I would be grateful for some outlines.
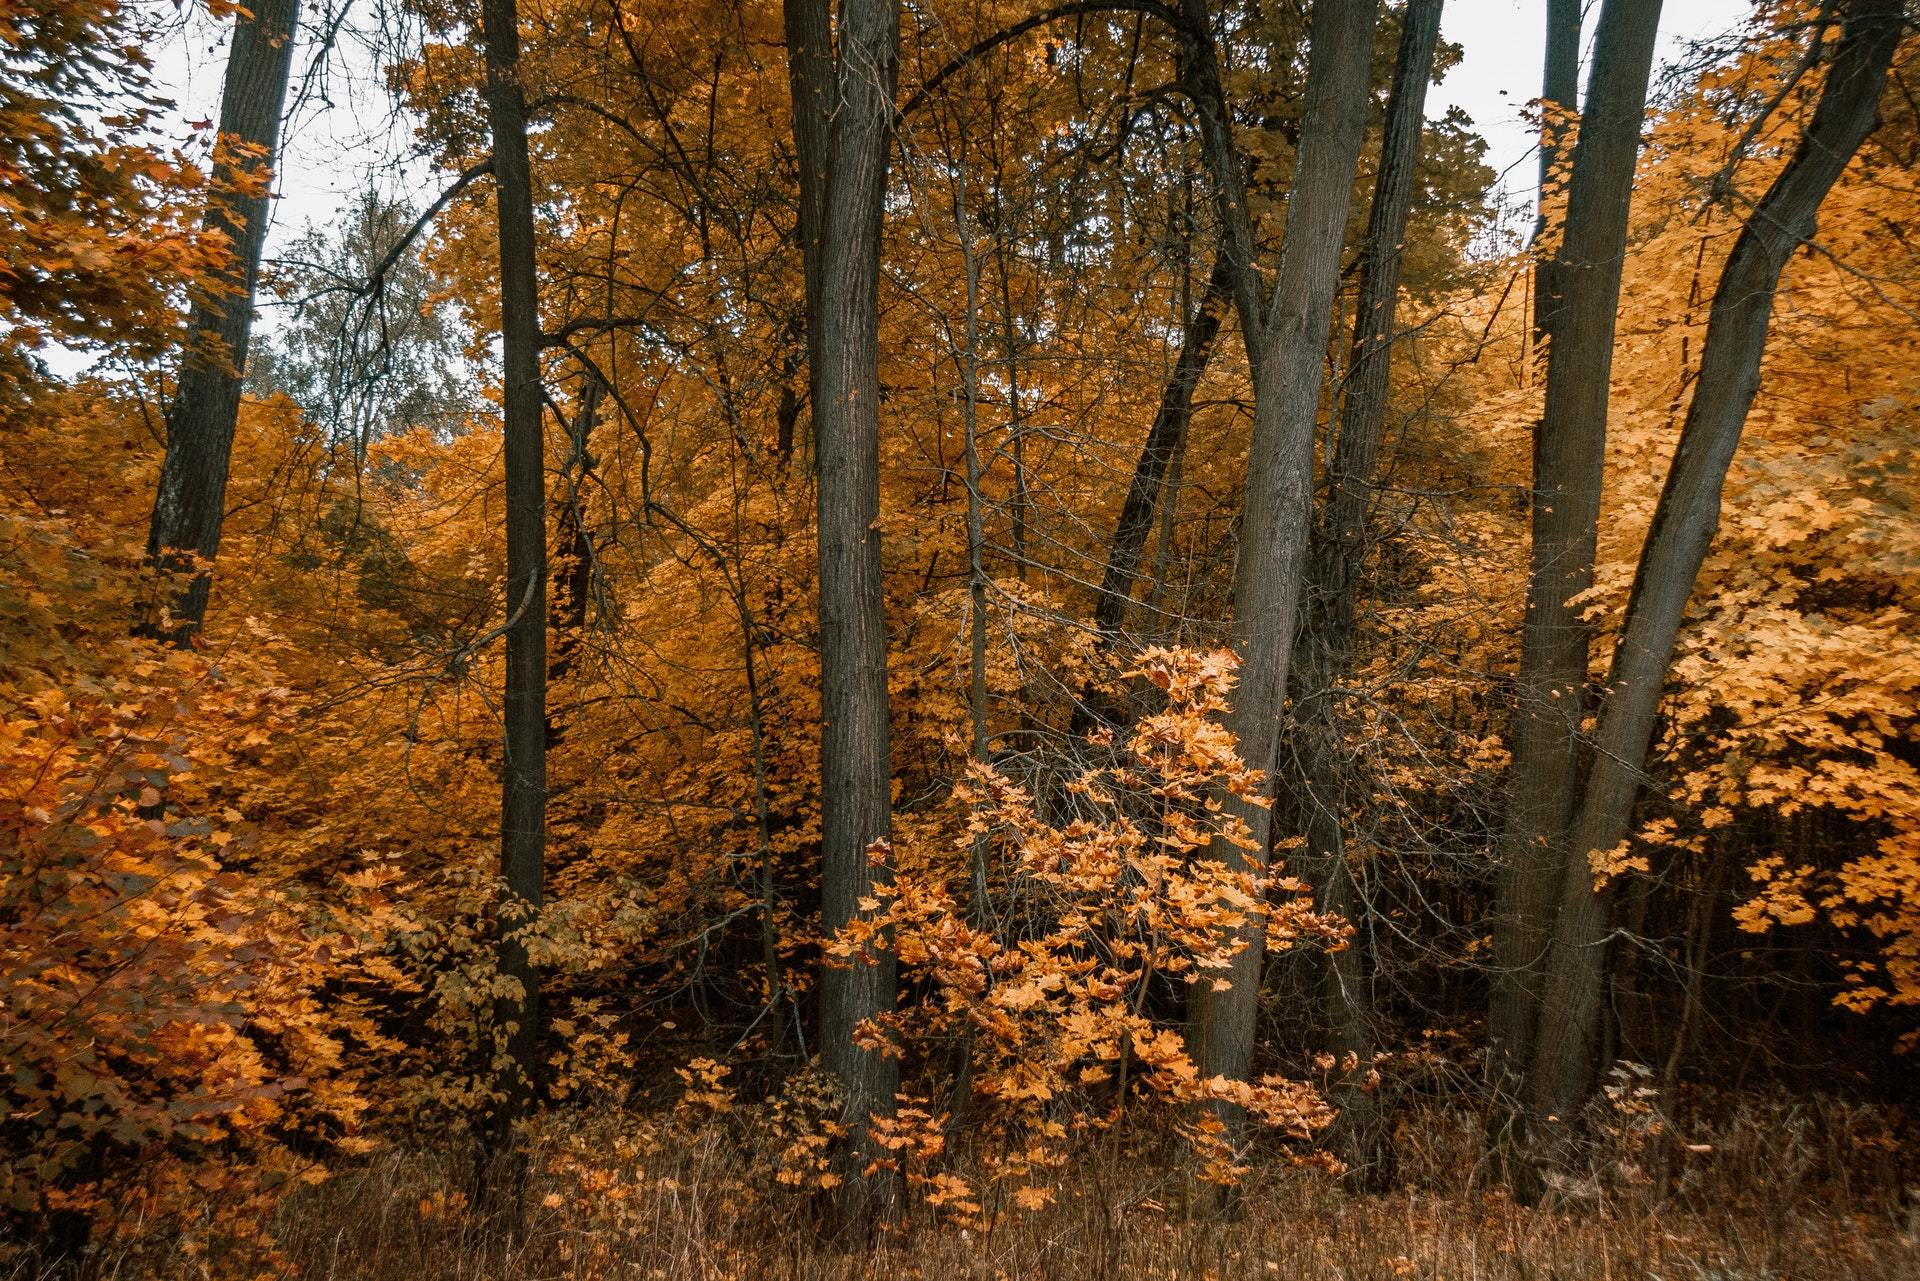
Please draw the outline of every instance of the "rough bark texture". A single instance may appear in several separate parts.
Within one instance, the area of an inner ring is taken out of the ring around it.
[[[1268,771],[1264,792],[1271,799],[1278,733],[1305,566],[1313,483],[1313,450],[1325,354],[1356,163],[1364,134],[1376,0],[1319,0],[1312,10],[1305,110],[1277,272],[1269,300],[1253,267],[1237,157],[1224,131],[1224,99],[1200,109],[1229,233],[1227,241],[1254,384],[1254,421],[1233,590],[1232,642],[1242,666],[1228,727],[1237,737],[1243,759]],[[1195,1058],[1202,1076],[1247,1081],[1252,1067],[1264,942],[1263,925],[1251,920],[1239,933],[1239,949],[1220,991],[1196,984],[1191,1015]],[[1210,856],[1256,872],[1265,871],[1272,809],[1225,796],[1222,804],[1247,823],[1256,846],[1251,851],[1218,841]],[[1217,1109],[1232,1133],[1243,1125],[1238,1107]],[[1190,51],[1206,33],[1204,17],[1188,26]],[[1218,92],[1210,41],[1205,52],[1212,83],[1198,98]]]
[[[1494,983],[1489,1026],[1491,1083],[1503,1096],[1512,1094],[1530,1056],[1545,956],[1559,890],[1564,842],[1572,819],[1591,636],[1575,598],[1591,587],[1602,489],[1611,360],[1631,195],[1661,0],[1605,0],[1599,20],[1589,93],[1574,152],[1563,239],[1550,275],[1555,289],[1544,318],[1548,344],[1545,406],[1534,440],[1530,577],[1512,741],[1513,760],[1495,906]]]
[[[823,927],[831,934],[855,918],[875,882],[892,875],[885,858],[890,830],[890,764],[885,622],[879,533],[878,283],[884,198],[891,149],[900,19],[895,0],[845,0],[840,9],[832,92],[795,98],[796,136],[810,111],[824,115],[803,127],[827,131],[819,236],[807,245],[819,259],[808,329],[818,476],[822,714]],[[821,977],[822,1060],[843,1087],[846,1119],[857,1128],[848,1165],[861,1164],[868,1116],[893,1113],[899,1074],[896,1062],[854,1043],[860,1023],[894,1008],[897,967],[889,950],[846,965],[824,967]],[[825,0],[788,0],[787,30],[811,42],[829,28]],[[848,1219],[864,1220],[873,1183],[854,1172],[844,1183]],[[806,44],[798,56],[811,59],[815,44]]]
[[[533,214],[524,93],[520,80],[516,0],[483,0],[482,17],[487,77],[486,98],[496,175],[503,360],[503,444],[506,496],[506,651],[500,871],[505,887],[498,952],[499,969],[521,992],[498,999],[494,1015],[504,1037],[505,1058],[500,1075],[502,1119],[510,1121],[526,1110],[538,1083],[539,978],[518,932],[536,919],[542,904],[545,842],[547,557],[539,345],[540,341]]]
[[[192,306],[186,354],[168,421],[167,444],[150,523],[148,554],[159,569],[184,571],[197,559],[211,563],[219,551],[232,449],[248,353],[260,264],[268,223],[267,174],[277,165],[279,133],[293,56],[299,0],[259,0],[236,25],[224,81],[214,179],[215,189],[229,193],[212,200],[204,225],[229,241],[233,253],[221,280]],[[171,602],[169,621],[147,620],[143,631],[185,645],[203,624],[210,590],[210,572],[199,572]],[[235,185],[258,194],[239,194]]]
[[[1311,541],[1305,613],[1294,662],[1295,724],[1291,769],[1305,846],[1293,862],[1293,871],[1315,887],[1317,910],[1357,923],[1362,907],[1342,838],[1346,755],[1334,688],[1349,673],[1372,482],[1384,432],[1403,240],[1412,200],[1443,0],[1408,0],[1387,109],[1381,159],[1362,254],[1351,353],[1323,514]],[[1321,976],[1327,1051],[1346,1064],[1336,1080],[1334,1101],[1342,1113],[1332,1140],[1340,1157],[1363,1176],[1374,1159],[1369,1093],[1365,1088],[1373,1049],[1363,933],[1346,948],[1326,956]]]
[[[1532,1123],[1550,1149],[1556,1146],[1549,1118],[1569,1118],[1590,1087],[1608,926],[1605,895],[1595,889],[1590,857],[1626,840],[1661,694],[1689,597],[1718,526],[1723,483],[1757,392],[1773,302],[1782,271],[1796,248],[1813,238],[1819,206],[1871,129],[1902,28],[1902,0],[1856,0],[1845,8],[1843,34],[1813,119],[1790,161],[1750,216],[1725,264],[1714,298],[1695,393],[1642,554],[1598,719],[1593,758],[1567,853],[1537,1044],[1527,1087]]]

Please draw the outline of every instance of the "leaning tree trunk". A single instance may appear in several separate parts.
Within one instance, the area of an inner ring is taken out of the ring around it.
[[[547,557],[537,288],[532,193],[515,0],[483,0],[482,19],[486,66],[486,104],[492,136],[498,225],[504,403],[503,428],[506,499],[506,653],[500,869],[504,887],[498,938],[498,969],[512,989],[496,1000],[494,1014],[500,1046],[496,1132],[504,1141],[535,1095],[538,1078],[539,977],[524,942],[542,907],[545,846]]]
[[[1098,640],[1110,645],[1124,627],[1144,552],[1172,461],[1183,447],[1192,416],[1194,393],[1208,366],[1231,291],[1231,271],[1225,255],[1217,256],[1198,304],[1186,322],[1181,344],[1141,451],[1110,544],[1093,620]]]
[[[1376,0],[1319,0],[1312,10],[1305,110],[1278,268],[1269,301],[1253,268],[1238,156],[1232,146],[1204,14],[1184,30],[1191,73],[1201,81],[1196,95],[1220,201],[1228,223],[1227,247],[1253,379],[1254,419],[1233,592],[1232,642],[1240,660],[1239,685],[1226,725],[1237,737],[1243,760],[1267,772],[1261,800],[1271,803],[1278,734],[1304,571],[1313,484],[1313,457],[1321,384],[1355,168],[1365,129]],[[1257,918],[1238,930],[1238,948],[1220,992],[1204,983],[1194,986],[1191,1017],[1195,1058],[1202,1077],[1246,1081],[1251,1075],[1265,934]],[[1271,827],[1270,805],[1224,795],[1220,803],[1248,825],[1254,848],[1219,840],[1209,855],[1255,874],[1265,873]],[[1215,1110],[1233,1142],[1244,1127],[1242,1108],[1222,1102]]]
[[[205,218],[206,229],[228,240],[232,255],[221,277],[195,302],[190,315],[186,353],[168,420],[168,439],[150,522],[148,555],[159,570],[188,573],[185,585],[169,604],[169,618],[145,620],[142,632],[185,646],[203,625],[210,589],[210,564],[219,552],[231,458],[268,217],[270,180],[279,157],[279,133],[293,56],[299,0],[256,0],[252,14],[237,21],[226,71],[213,173],[215,195]]]
[[[1426,93],[1431,78],[1444,0],[1408,0],[1388,102],[1380,165],[1362,255],[1351,352],[1324,513],[1311,541],[1306,612],[1296,650],[1293,678],[1297,732],[1292,752],[1305,846],[1293,863],[1293,871],[1315,888],[1318,912],[1355,921],[1361,906],[1343,840],[1345,749],[1333,688],[1349,674],[1371,488],[1384,430],[1402,249],[1420,154]],[[1369,1082],[1372,1045],[1363,935],[1357,933],[1347,946],[1326,956],[1320,980],[1328,1049],[1340,1063],[1333,1100],[1341,1111],[1333,1141],[1337,1154],[1363,1177],[1374,1159]]]
[[[1534,436],[1531,560],[1512,744],[1513,757],[1494,920],[1494,982],[1489,1021],[1490,1082],[1501,1099],[1513,1097],[1530,1056],[1567,832],[1572,820],[1591,638],[1577,598],[1592,585],[1603,477],[1611,360],[1631,196],[1661,0],[1605,0],[1598,23],[1590,91],[1574,151],[1564,232],[1549,278],[1555,291],[1543,318],[1548,344],[1545,407]]]
[[[1185,447],[1196,388],[1208,367],[1231,294],[1232,273],[1226,252],[1218,253],[1201,297],[1186,321],[1179,350],[1137,461],[1111,541],[1093,616],[1096,645],[1109,652],[1117,644],[1125,627],[1148,537],[1154,528],[1156,509],[1167,495],[1169,474]],[[1070,731],[1080,737],[1121,718],[1118,703],[1091,678],[1082,688],[1071,718]]]
[[[1552,1118],[1569,1118],[1590,1089],[1608,923],[1604,893],[1595,887],[1590,858],[1628,839],[1635,798],[1656,720],[1658,705],[1689,597],[1717,529],[1723,484],[1757,391],[1773,302],[1782,271],[1796,248],[1813,238],[1819,205],[1875,124],[1877,106],[1904,26],[1902,0],[1851,0],[1834,61],[1811,123],[1790,161],[1749,217],[1725,265],[1716,290],[1694,395],[1656,513],[1645,541],[1599,714],[1592,765],[1564,861],[1561,905],[1551,949],[1538,1040],[1527,1088],[1531,1124],[1549,1154],[1561,1146]]]
[[[822,216],[817,238],[806,240],[806,252],[819,256],[808,320],[818,493],[822,710],[822,924],[829,936],[859,918],[876,882],[889,877],[890,771],[886,633],[879,530],[878,282],[885,193],[892,138],[900,27],[896,0],[843,0],[831,89],[825,91],[794,69],[796,136],[821,127],[829,138],[822,167],[802,166],[803,208],[813,199]],[[897,1062],[856,1042],[861,1024],[894,1008],[897,966],[888,947],[824,967],[821,975],[822,1059],[844,1091],[844,1114],[854,1137],[844,1154],[843,1209],[850,1228],[869,1218],[878,1184],[859,1175],[873,1152],[867,1119],[893,1113],[898,1082]],[[810,60],[832,29],[826,0],[787,0],[790,56]],[[809,182],[825,182],[823,195],[804,195]]]

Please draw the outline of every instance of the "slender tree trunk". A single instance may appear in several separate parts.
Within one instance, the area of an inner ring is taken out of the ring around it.
[[[1230,297],[1232,274],[1224,253],[1217,255],[1201,297],[1186,324],[1179,350],[1140,454],[1109,547],[1093,621],[1098,636],[1107,644],[1123,629],[1137,580],[1139,568],[1172,460],[1182,450],[1191,420],[1194,393],[1208,366]]]
[[[1293,750],[1306,844],[1292,869],[1315,888],[1319,912],[1354,920],[1363,909],[1343,841],[1345,755],[1334,686],[1349,675],[1372,484],[1384,431],[1402,249],[1420,154],[1427,87],[1431,79],[1443,0],[1408,0],[1388,104],[1382,152],[1362,255],[1351,353],[1324,515],[1311,541],[1306,610],[1293,673],[1298,733]],[[1347,947],[1326,956],[1321,981],[1329,1051],[1341,1061],[1334,1099],[1341,1112],[1334,1143],[1343,1160],[1364,1176],[1374,1157],[1371,1117],[1371,1005],[1367,992],[1367,958],[1357,935]]]
[[[816,321],[821,309],[820,285],[827,214],[829,150],[832,142],[832,96],[835,92],[835,66],[831,0],[787,0],[782,9],[792,107],[791,116],[798,182],[797,236],[802,252],[806,350],[809,373],[818,365]],[[792,414],[798,419],[797,397]]]
[[[1232,274],[1225,253],[1218,253],[1201,298],[1187,319],[1180,348],[1140,454],[1112,537],[1093,618],[1097,645],[1109,650],[1120,638],[1139,575],[1139,568],[1174,461],[1185,449],[1194,393],[1208,366],[1231,294]],[[1123,709],[1091,680],[1080,690],[1069,729],[1077,737],[1120,719]]]
[[[1512,1097],[1529,1060],[1568,827],[1572,820],[1591,638],[1576,599],[1592,585],[1603,475],[1611,359],[1632,189],[1661,0],[1605,0],[1598,23],[1591,84],[1573,158],[1564,235],[1550,275],[1556,292],[1546,308],[1547,380],[1545,407],[1534,438],[1531,559],[1506,820],[1496,894],[1489,1060],[1491,1082],[1499,1097]]]
[[[982,485],[984,472],[978,432],[979,373],[979,302],[980,264],[972,242],[965,196],[966,173],[963,166],[956,178],[955,222],[961,245],[965,278],[965,349],[958,354],[964,390],[963,418],[967,508],[969,600],[969,713],[971,729],[970,757],[976,764],[987,765],[990,752],[987,665],[987,589],[985,519]],[[972,882],[969,915],[974,926],[984,926],[988,912],[990,833],[984,829],[975,835],[971,846]]]
[[[1608,927],[1605,896],[1594,887],[1591,856],[1626,841],[1661,695],[1690,595],[1719,523],[1722,488],[1757,390],[1773,303],[1782,271],[1796,248],[1813,238],[1818,207],[1870,131],[1904,23],[1901,0],[1852,0],[1846,7],[1843,33],[1815,114],[1792,159],[1754,210],[1723,269],[1714,299],[1693,400],[1645,543],[1598,717],[1592,765],[1564,861],[1562,888],[1528,1093],[1533,1125],[1546,1132],[1550,1118],[1568,1118],[1589,1089]]]
[[[1541,100],[1542,121],[1539,163],[1539,193],[1533,239],[1536,246],[1565,207],[1558,170],[1565,151],[1567,125],[1563,115],[1576,111],[1578,103],[1581,20],[1581,0],[1547,0],[1545,53]],[[1552,281],[1553,255],[1542,253],[1535,261],[1533,333],[1536,348],[1544,342],[1549,301],[1559,293]]]
[[[807,243],[819,260],[808,323],[817,458],[822,700],[823,928],[831,935],[862,914],[859,902],[892,873],[888,863],[891,803],[886,639],[879,518],[878,287],[881,237],[898,65],[899,15],[896,0],[844,0],[840,8],[832,93],[795,97],[796,134],[822,128],[830,139],[824,165],[812,180],[825,183],[819,236]],[[872,1145],[865,1128],[869,1117],[894,1112],[898,1063],[855,1042],[860,1024],[894,1008],[897,966],[890,950],[882,949],[843,965],[828,965],[821,972],[822,1063],[842,1084],[846,1119],[854,1132],[843,1173],[846,1226],[857,1227],[870,1216],[876,1183],[859,1176]],[[788,0],[787,30],[803,40],[797,55],[810,59],[829,23],[826,0]],[[799,123],[812,112],[825,113],[825,122]]]
[[[500,870],[503,886],[497,968],[513,989],[496,1000],[494,1015],[503,1050],[498,1079],[500,1137],[510,1146],[510,1127],[530,1106],[538,1088],[539,977],[523,938],[536,922],[542,905],[545,848],[547,555],[538,304],[533,203],[515,0],[483,0],[482,21],[486,68],[486,104],[493,145],[498,230],[503,364],[503,443],[506,497],[506,643]]]
[[[168,439],[150,522],[148,555],[162,571],[189,571],[196,561],[211,563],[219,553],[232,449],[250,340],[261,258],[268,225],[269,181],[279,160],[279,133],[293,57],[299,0],[255,0],[252,15],[238,19],[226,70],[213,175],[215,192],[205,218],[206,229],[227,239],[232,255],[222,276],[191,307],[185,356],[168,421]],[[203,624],[210,590],[211,571],[203,566],[169,603],[169,618],[144,620],[141,631],[177,645],[187,645]]]
[[[1254,382],[1254,423],[1233,592],[1232,642],[1242,664],[1228,727],[1236,735],[1243,760],[1267,770],[1263,799],[1271,801],[1277,742],[1304,573],[1313,484],[1313,457],[1321,384],[1355,168],[1364,134],[1376,0],[1319,0],[1312,10],[1305,111],[1278,267],[1269,300],[1252,265],[1252,236],[1205,13],[1190,11],[1185,31],[1189,68],[1228,234],[1227,247]],[[1239,947],[1221,992],[1196,984],[1191,1005],[1194,1052],[1202,1077],[1246,1081],[1252,1072],[1264,938],[1263,924],[1254,919],[1239,931]],[[1271,808],[1226,795],[1221,804],[1248,824],[1254,849],[1218,841],[1209,855],[1256,874],[1265,871],[1271,827]],[[1224,1104],[1216,1109],[1233,1141],[1244,1126],[1240,1108]]]
[[[595,549],[593,536],[586,523],[583,487],[595,464],[589,448],[605,389],[598,375],[590,371],[584,377],[574,416],[569,425],[569,450],[564,472],[565,493],[555,512],[557,540],[564,556],[563,572],[555,585],[552,619],[555,644],[548,670],[549,688],[565,679],[574,667],[588,624],[593,591]],[[550,723],[548,742],[550,748],[561,736],[560,726]]]

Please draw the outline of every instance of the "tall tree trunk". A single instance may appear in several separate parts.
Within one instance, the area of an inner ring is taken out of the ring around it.
[[[1547,0],[1544,62],[1541,101],[1542,123],[1539,150],[1539,190],[1533,238],[1536,247],[1553,221],[1564,211],[1563,189],[1558,186],[1558,170],[1564,153],[1567,130],[1566,114],[1576,110],[1578,102],[1581,23],[1581,0]],[[1543,253],[1536,259],[1534,271],[1533,331],[1536,347],[1544,342],[1549,301],[1558,293],[1552,282],[1553,255]]]
[[[1598,717],[1592,764],[1564,861],[1562,895],[1551,948],[1538,1040],[1527,1089],[1532,1121],[1553,1146],[1548,1118],[1569,1118],[1590,1086],[1608,920],[1604,893],[1595,889],[1591,856],[1626,841],[1661,695],[1689,597],[1718,526],[1723,485],[1757,389],[1773,303],[1782,271],[1796,248],[1813,238],[1819,206],[1871,129],[1903,25],[1902,0],[1853,0],[1846,7],[1843,32],[1813,119],[1792,157],[1747,221],[1723,269],[1715,295],[1693,400],[1643,550]]]
[[[1238,688],[1226,724],[1237,738],[1243,760],[1267,771],[1262,799],[1271,801],[1276,749],[1305,564],[1313,485],[1313,455],[1321,385],[1354,175],[1366,121],[1376,0],[1319,0],[1312,9],[1305,110],[1276,276],[1269,300],[1252,265],[1252,234],[1206,15],[1196,5],[1182,30],[1220,203],[1254,387],[1254,422],[1233,591],[1232,641],[1241,663]],[[1262,923],[1254,919],[1238,932],[1239,948],[1220,992],[1203,983],[1194,987],[1191,1014],[1195,1057],[1202,1076],[1246,1081],[1252,1069],[1265,935]],[[1221,804],[1248,824],[1254,849],[1217,841],[1209,856],[1255,873],[1265,872],[1271,828],[1270,806],[1223,795]],[[1241,1108],[1224,1104],[1216,1109],[1232,1139],[1243,1126]]]
[[[989,581],[985,565],[986,543],[983,485],[984,471],[978,430],[979,382],[979,304],[980,262],[972,241],[966,199],[967,176],[963,162],[955,180],[954,220],[961,247],[965,277],[965,348],[958,354],[964,390],[963,417],[967,507],[969,606],[969,715],[971,730],[970,758],[980,766],[990,763],[989,698],[987,679],[987,598]],[[984,829],[974,835],[971,847],[971,891],[968,916],[975,927],[984,927],[988,919],[990,832]]]
[[[483,0],[482,19],[486,67],[486,103],[493,144],[498,231],[503,365],[503,443],[506,497],[506,645],[500,870],[503,883],[497,968],[515,990],[497,998],[494,1015],[503,1050],[497,1088],[501,1098],[496,1124],[508,1128],[531,1105],[538,1083],[539,975],[528,954],[523,935],[537,920],[542,903],[545,846],[547,553],[534,218],[515,0]]]
[[[1293,672],[1298,734],[1292,748],[1306,844],[1292,869],[1316,889],[1318,911],[1354,921],[1362,908],[1343,841],[1345,751],[1334,687],[1349,674],[1372,483],[1384,431],[1403,243],[1420,155],[1427,87],[1431,79],[1444,0],[1408,0],[1387,108],[1381,158],[1361,260],[1355,326],[1325,509],[1311,541],[1306,610]],[[1347,947],[1326,956],[1321,981],[1328,1050],[1341,1061],[1334,1100],[1342,1112],[1334,1140],[1340,1156],[1363,1175],[1374,1154],[1368,1081],[1372,1048],[1365,951],[1357,934]]]
[[[824,166],[811,179],[825,183],[819,236],[806,246],[820,257],[809,318],[810,372],[817,454],[822,703],[823,928],[831,935],[857,917],[875,882],[892,876],[887,859],[891,803],[886,639],[879,518],[878,289],[881,236],[898,64],[899,18],[896,0],[843,0],[839,16],[832,91],[795,97],[796,137],[808,112],[823,112],[828,143]],[[859,1025],[894,1008],[897,967],[889,949],[826,968],[821,974],[822,1058],[844,1091],[845,1118],[854,1129],[842,1188],[849,1227],[868,1218],[875,1184],[859,1175],[871,1146],[865,1129],[870,1115],[892,1115],[898,1082],[898,1063],[855,1042]],[[826,0],[788,0],[787,29],[805,41],[796,54],[809,59],[830,26]]]
[[[260,265],[268,225],[269,181],[279,159],[279,134],[293,56],[299,0],[256,0],[252,15],[237,21],[225,76],[213,175],[215,192],[205,218],[206,229],[227,239],[232,255],[220,280],[195,301],[190,314],[186,352],[168,422],[167,444],[150,522],[148,555],[159,569],[177,572],[216,558],[220,545],[233,441],[248,354]],[[142,632],[185,646],[203,625],[210,589],[210,571],[201,568],[170,603],[168,620],[146,619]]]
[[[1544,317],[1548,344],[1545,407],[1534,436],[1531,556],[1506,817],[1496,895],[1489,1059],[1491,1083],[1500,1098],[1512,1097],[1531,1054],[1545,955],[1558,898],[1564,843],[1572,819],[1591,637],[1576,600],[1592,583],[1603,478],[1610,369],[1630,203],[1661,0],[1605,0],[1598,23],[1592,79],[1574,153],[1563,239],[1550,274],[1555,291]]]

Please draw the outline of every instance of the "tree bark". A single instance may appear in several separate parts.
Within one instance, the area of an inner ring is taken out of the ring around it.
[[[1608,925],[1605,893],[1595,890],[1591,856],[1626,841],[1661,696],[1687,603],[1719,523],[1722,488],[1757,390],[1773,303],[1782,272],[1795,249],[1813,238],[1819,206],[1875,124],[1877,106],[1903,28],[1902,0],[1855,0],[1845,8],[1843,32],[1814,116],[1791,159],[1742,228],[1716,289],[1693,400],[1643,550],[1598,717],[1592,766],[1566,853],[1537,1046],[1527,1087],[1532,1120],[1551,1150],[1555,1134],[1589,1090]]]
[[[1345,750],[1334,688],[1349,673],[1373,479],[1384,431],[1402,251],[1423,135],[1425,98],[1433,67],[1444,0],[1408,0],[1388,102],[1380,165],[1361,257],[1355,325],[1325,508],[1311,541],[1306,605],[1293,676],[1298,730],[1293,755],[1305,846],[1292,869],[1316,889],[1317,911],[1353,921],[1362,907],[1343,841]],[[1328,1049],[1340,1062],[1333,1101],[1341,1108],[1333,1145],[1342,1159],[1364,1176],[1375,1155],[1371,1134],[1371,1016],[1365,950],[1357,934],[1347,947],[1327,955],[1320,979]]]
[[[1541,99],[1542,120],[1539,162],[1539,192],[1533,239],[1536,247],[1555,217],[1565,209],[1561,191],[1556,185],[1556,175],[1565,147],[1567,128],[1562,114],[1577,110],[1578,102],[1581,23],[1581,0],[1547,0],[1545,52]],[[1539,254],[1535,264],[1533,311],[1533,332],[1536,348],[1544,343],[1549,302],[1558,292],[1552,281],[1553,255]]]
[[[494,1015],[503,1050],[497,1088],[501,1097],[496,1127],[508,1126],[528,1109],[538,1086],[539,977],[523,938],[536,922],[542,905],[545,848],[547,553],[535,235],[524,91],[521,80],[516,0],[483,0],[487,111],[493,142],[498,234],[503,362],[503,443],[506,497],[506,629],[500,870],[504,888],[497,945],[499,973],[519,990],[497,998]]]
[[[827,138],[819,236],[806,244],[818,260],[808,322],[817,460],[822,702],[823,928],[830,936],[862,914],[859,902],[892,873],[887,861],[891,806],[886,634],[879,530],[878,286],[881,238],[898,64],[899,16],[896,0],[843,0],[831,93],[794,99],[796,137],[820,129]],[[892,1115],[898,1082],[897,1062],[854,1042],[861,1023],[894,1009],[897,966],[884,947],[845,965],[827,965],[821,974],[822,1059],[844,1090],[845,1118],[854,1131],[843,1173],[843,1211],[849,1227],[861,1225],[890,1191],[858,1174],[872,1148],[865,1126],[872,1115]],[[806,42],[789,55],[811,60],[829,23],[826,0],[788,0],[787,29]]]
[[[1154,528],[1156,509],[1168,495],[1168,478],[1184,449],[1191,419],[1194,392],[1207,369],[1231,294],[1232,275],[1225,252],[1218,252],[1202,295],[1185,322],[1181,345],[1140,453],[1112,538],[1093,617],[1096,644],[1103,652],[1113,649],[1125,627],[1148,537]],[[1091,679],[1083,685],[1071,715],[1070,733],[1077,738],[1123,719],[1122,704]]]
[[[1101,642],[1108,643],[1123,630],[1141,562],[1172,461],[1183,447],[1192,416],[1193,395],[1208,366],[1231,293],[1231,270],[1224,254],[1217,255],[1200,300],[1186,324],[1180,348],[1140,454],[1110,544],[1093,621]]]
[[[1366,118],[1376,0],[1319,0],[1312,10],[1305,111],[1277,272],[1269,299],[1253,266],[1251,225],[1204,9],[1189,9],[1185,31],[1190,75],[1212,165],[1254,387],[1254,421],[1233,590],[1232,644],[1240,659],[1239,683],[1226,726],[1236,736],[1244,760],[1267,771],[1261,799],[1271,802],[1279,728],[1306,561],[1318,406],[1346,222]],[[1251,1076],[1265,935],[1263,923],[1254,918],[1237,932],[1238,951],[1219,991],[1204,983],[1192,988],[1191,1020],[1194,1055],[1202,1077],[1245,1081]],[[1270,847],[1271,807],[1224,795],[1221,803],[1248,825],[1254,849],[1218,840],[1209,856],[1256,874],[1264,873]],[[1240,1108],[1222,1103],[1215,1110],[1234,1142],[1245,1123]]]
[[[584,373],[574,415],[568,426],[569,446],[562,480],[566,490],[555,513],[557,539],[564,561],[554,592],[552,623],[555,642],[547,677],[549,687],[564,681],[573,669],[589,623],[595,572],[595,541],[586,521],[584,486],[595,465],[589,448],[606,387],[595,371]],[[559,740],[560,727],[550,724],[547,744],[551,747]]]
[[[820,280],[827,212],[829,149],[832,142],[832,95],[835,91],[835,64],[831,0],[788,0],[783,7],[783,25],[787,50],[792,126],[798,183],[797,234],[802,253],[806,347],[809,371],[818,366],[816,321],[821,311]],[[784,431],[783,458],[791,453],[791,426]]]
[[[229,242],[232,255],[220,279],[191,307],[185,356],[168,421],[168,438],[150,523],[148,555],[158,570],[191,573],[184,586],[169,603],[169,618],[144,620],[141,631],[179,646],[189,644],[204,622],[210,590],[210,568],[220,547],[232,450],[247,359],[269,207],[268,181],[279,160],[279,134],[293,56],[299,0],[256,0],[252,14],[237,21],[225,76],[213,177],[215,191],[203,225]]]
[[[1573,158],[1564,234],[1550,273],[1555,292],[1544,318],[1548,344],[1545,408],[1534,437],[1531,556],[1505,828],[1501,841],[1494,924],[1494,978],[1489,1027],[1489,1079],[1499,1097],[1512,1097],[1531,1055],[1546,951],[1558,896],[1565,840],[1572,819],[1591,637],[1577,598],[1592,585],[1603,477],[1611,359],[1632,189],[1661,0],[1605,0],[1598,23],[1591,84]]]

